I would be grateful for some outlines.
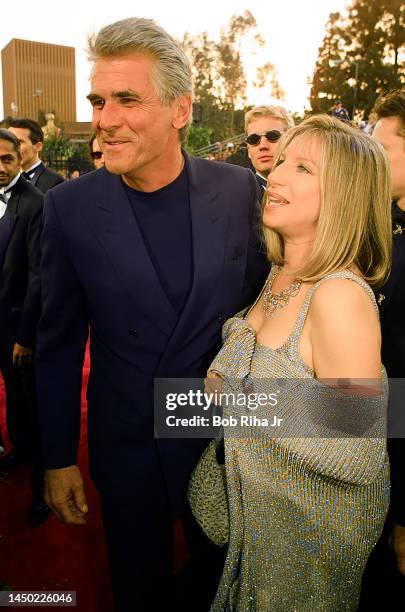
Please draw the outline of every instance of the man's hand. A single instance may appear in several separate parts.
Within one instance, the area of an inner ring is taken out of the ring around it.
[[[391,543],[392,548],[394,552],[396,558],[397,568],[401,574],[405,575],[405,527],[394,523],[392,528]]]
[[[45,492],[44,496],[45,502],[55,514],[61,522],[80,525],[86,523],[85,516],[88,510],[81,474],[77,465],[73,465],[68,467],[59,469],[50,469],[45,472]]]
[[[12,358],[14,366],[22,366],[30,364],[32,362],[33,354],[33,350],[27,347],[25,347],[17,343],[15,343],[13,347],[13,354]]]

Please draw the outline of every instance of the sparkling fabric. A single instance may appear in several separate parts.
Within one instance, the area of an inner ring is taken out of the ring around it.
[[[355,437],[327,438],[272,438],[260,433],[242,438],[225,437],[225,459],[230,515],[230,536],[228,552],[220,584],[211,608],[212,612],[339,612],[356,610],[360,591],[361,576],[368,557],[382,530],[389,502],[389,472],[385,440]],[[247,309],[227,321],[223,329],[224,346],[209,368],[230,381],[237,378],[246,385],[251,380],[275,378],[312,379],[317,382],[312,371],[303,361],[299,354],[298,345],[312,296],[318,286],[329,278],[348,278],[361,285],[370,296],[378,313],[373,293],[363,280],[351,272],[339,272],[327,276],[312,287],[308,293],[293,330],[286,342],[276,350],[257,344],[254,330],[245,319]],[[296,401],[289,402],[298,422],[305,409],[298,393]],[[316,392],[313,397],[306,396],[306,401],[318,401]]]

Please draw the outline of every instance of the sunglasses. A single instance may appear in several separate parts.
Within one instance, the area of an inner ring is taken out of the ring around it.
[[[96,152],[91,152],[90,154],[93,160],[94,159],[101,159],[103,155],[103,152],[99,151],[94,151]]]
[[[255,146],[259,144],[263,136],[270,142],[277,142],[281,136],[281,132],[277,130],[271,130],[264,133],[252,133],[246,137],[245,142],[250,145]]]

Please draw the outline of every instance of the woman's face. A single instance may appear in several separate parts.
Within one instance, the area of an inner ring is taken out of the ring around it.
[[[263,220],[265,227],[276,231],[285,238],[302,238],[313,239],[319,215],[321,198],[320,177],[320,155],[318,142],[309,138],[296,138],[284,150],[277,165],[269,175],[266,199],[263,216]]]

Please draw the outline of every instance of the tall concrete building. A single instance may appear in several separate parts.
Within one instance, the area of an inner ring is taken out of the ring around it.
[[[41,120],[42,113],[54,112],[59,122],[76,121],[75,55],[75,51],[73,47],[16,39],[12,39],[2,51],[3,98],[4,116],[12,116],[25,117]]]

